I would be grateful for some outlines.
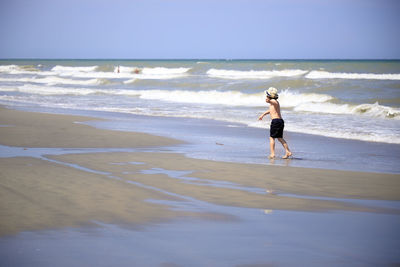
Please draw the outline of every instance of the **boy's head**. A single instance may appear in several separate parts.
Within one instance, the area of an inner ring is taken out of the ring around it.
[[[269,89],[265,91],[265,94],[268,99],[278,99],[279,95],[278,97],[277,89],[273,87],[270,87]]]

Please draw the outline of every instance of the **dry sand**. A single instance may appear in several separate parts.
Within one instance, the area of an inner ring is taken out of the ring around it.
[[[398,211],[357,205],[348,202],[284,196],[280,193],[288,193],[296,195],[341,198],[389,200],[400,200],[400,175],[340,171],[231,163],[192,159],[179,154],[167,153],[149,153],[141,152],[129,153],[111,152],[105,153],[71,154],[46,157],[57,162],[28,157],[0,158],[0,235],[14,234],[21,231],[94,225],[98,222],[113,223],[121,225],[137,226],[151,222],[170,219],[179,216],[197,216],[212,219],[230,220],[235,219],[227,214],[183,212],[171,209],[167,206],[146,201],[153,200],[186,202],[188,197],[214,204],[272,210],[277,209],[313,211],[342,210],[394,213]],[[78,148],[98,147],[111,148],[175,145],[181,143],[176,140],[139,133],[103,130],[76,123],[93,119],[85,117],[45,114],[10,110],[2,108],[0,112],[0,144],[8,146],[27,147],[55,147]],[[230,182],[235,188],[226,188],[217,186],[220,181]],[[96,173],[74,168],[69,162],[96,171]],[[172,175],[168,171],[185,171],[185,173]],[[257,188],[255,192],[248,188]]]

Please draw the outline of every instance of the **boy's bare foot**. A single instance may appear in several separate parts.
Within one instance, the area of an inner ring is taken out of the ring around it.
[[[275,155],[269,155],[268,159],[269,158],[270,159],[274,159],[275,157]]]
[[[287,159],[291,157],[293,155],[291,154],[293,153],[290,152],[286,153],[286,155],[281,158],[286,159]]]

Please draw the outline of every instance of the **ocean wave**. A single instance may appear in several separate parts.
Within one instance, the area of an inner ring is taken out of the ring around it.
[[[263,101],[262,94],[246,94],[239,92],[227,91],[229,92],[211,91],[191,91],[177,90],[173,91],[161,90],[138,90],[116,89],[81,88],[49,86],[42,86],[26,84],[25,85],[16,87],[11,91],[16,91],[24,93],[50,95],[65,95],[63,94],[80,95],[96,94],[115,95],[134,96],[144,99],[165,101],[181,103],[215,104],[237,106],[261,106],[265,104]],[[7,88],[4,91],[10,91],[11,89]],[[4,90],[0,87],[0,91]]]
[[[207,71],[207,75],[214,78],[233,79],[268,79],[276,77],[291,77],[303,75],[309,71],[294,69],[285,70],[267,71],[256,71],[252,70],[248,71],[233,70],[215,69],[211,69]]]
[[[156,67],[154,68],[144,68],[137,74],[134,77],[138,79],[171,79],[184,77],[188,75],[187,72],[192,68],[172,68]]]
[[[49,71],[42,71],[31,66],[7,65],[0,65],[0,73],[15,74],[33,74],[43,76],[55,76],[68,77],[92,79],[146,79],[171,79],[184,77],[191,68],[167,68],[163,67],[143,68],[124,66],[120,66],[118,71],[118,67],[106,65],[108,66],[66,66],[56,65]],[[70,83],[74,85],[78,83]],[[130,83],[131,81],[126,82]],[[65,83],[59,82],[65,84]]]
[[[123,81],[124,84],[132,84],[136,82],[137,80],[137,78],[132,78],[134,79],[131,79]]]
[[[42,86],[26,84],[22,86],[15,87],[13,91],[24,93],[43,95],[86,95],[100,93],[105,90],[93,89],[78,88],[68,87],[64,87],[46,86]],[[3,88],[0,88],[1,92]]]
[[[284,128],[288,130],[288,131],[302,133],[310,134],[328,137],[335,138],[357,140],[369,142],[379,142],[393,144],[400,144],[400,139],[399,135],[386,131],[376,132],[368,131],[370,132],[364,131],[360,128],[348,129],[342,129],[339,131],[335,130],[332,126],[323,125],[326,127],[310,127],[298,126],[293,123]]]
[[[35,77],[31,78],[27,77],[23,78],[0,78],[0,82],[12,82],[33,83],[38,83],[50,85],[55,85],[59,84],[68,85],[101,85],[109,83],[109,81],[105,79],[98,79],[82,80],[78,80],[63,78],[55,76],[50,76],[46,77],[40,78]]]
[[[300,93],[296,91],[292,91],[287,89],[282,91],[279,94],[279,100],[281,107],[286,108],[291,108],[306,104],[309,105],[310,103],[314,104],[315,103],[324,103],[334,99],[335,98],[331,96],[326,94],[308,93]]]
[[[86,78],[91,79],[89,78],[107,79],[130,78],[133,76],[129,73],[118,73],[110,71],[104,71],[104,68],[97,66],[75,67],[67,66],[63,66],[57,65],[51,69],[52,75],[57,75],[63,77]],[[44,74],[39,73],[40,75]]]
[[[326,102],[327,103],[313,103],[313,105],[303,104],[298,105],[293,109],[296,111],[308,112],[317,113],[338,114],[342,114],[361,115],[372,117],[379,118],[393,119],[400,120],[400,109],[398,108],[381,105],[377,102],[373,104],[362,104],[358,105],[342,104],[338,104]]]
[[[125,67],[121,66],[120,69],[120,73],[128,73],[133,74],[134,79],[169,79],[182,77],[186,76],[188,71],[192,69],[190,68],[167,68],[163,67],[145,68],[129,67]],[[133,81],[130,80],[124,83],[129,83]]]
[[[119,73],[128,73],[132,74],[136,72],[139,72],[140,70],[140,68],[138,67],[119,66],[115,66],[113,71],[116,73],[118,73],[118,69],[119,69]]]
[[[400,74],[385,74],[363,73],[335,73],[323,71],[312,71],[305,76],[305,77],[309,79],[362,79],[381,80],[400,80]]]
[[[143,99],[157,100],[164,101],[182,103],[190,103],[233,106],[264,107],[266,106],[264,93],[262,92],[252,94],[244,93],[237,91],[220,91],[214,90],[200,91],[178,90],[139,90],[117,89],[82,88],[56,87],[29,85],[19,86],[21,92],[36,94],[73,94],[77,95],[98,94],[136,96]],[[286,90],[285,90],[280,93],[280,102],[282,107],[291,108],[303,103],[319,103],[328,101],[334,98],[330,96],[322,94],[303,94]]]
[[[32,65],[0,65],[0,73],[15,74],[29,74],[40,71]]]
[[[258,93],[250,94],[237,91],[221,91],[213,90],[205,91],[171,90],[140,90],[118,89],[82,88],[32,85],[33,84],[26,84],[22,86],[0,88],[0,91],[15,91],[24,93],[44,95],[87,95],[91,94],[114,95],[136,97],[147,100],[155,100],[176,103],[235,106],[250,107],[267,108],[265,101],[264,93]],[[303,112],[333,114],[346,114],[400,120],[400,109],[398,108],[381,105],[377,102],[373,104],[366,103],[357,105],[353,104],[343,104],[331,103],[335,98],[329,95],[324,94],[306,93],[300,93],[295,91],[283,90],[280,94],[279,99],[281,107],[291,109],[296,112]]]
[[[247,94],[236,91],[219,91],[215,90],[207,91],[197,91],[175,90],[171,91],[159,90],[146,90],[142,91],[138,91],[140,98],[147,99],[167,101],[171,102],[186,103],[207,104],[216,105],[243,106],[262,106],[263,104],[262,94]]]
[[[68,73],[75,72],[94,72],[99,67],[97,66],[83,66],[85,67],[79,66],[81,67],[73,66],[75,67],[69,66],[63,66],[57,65],[51,69],[51,71],[59,73],[63,73],[68,72]]]
[[[97,71],[100,69],[104,69],[97,66],[85,67],[73,67],[57,66],[52,69],[52,71],[57,73],[57,75],[62,76],[66,76],[78,78],[94,78],[117,79],[169,79],[178,78],[186,76],[190,68],[167,68],[161,67],[147,68],[143,68],[124,66],[119,66],[119,73],[118,71],[118,67],[114,67],[113,72],[105,71]],[[130,83],[131,81],[126,82]]]

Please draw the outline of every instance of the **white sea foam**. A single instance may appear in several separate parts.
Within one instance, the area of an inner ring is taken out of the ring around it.
[[[115,89],[83,88],[62,87],[48,86],[42,86],[26,84],[22,86],[18,86],[12,91],[17,91],[25,93],[51,95],[62,95],[66,94],[81,95],[95,94],[118,95],[135,96],[144,99],[157,100],[181,103],[215,104],[235,106],[260,106],[264,105],[262,94],[245,94],[240,92],[232,91],[223,92],[212,90],[214,91],[191,91],[177,90],[173,91],[159,90],[137,90]],[[11,89],[7,88],[7,92]]]
[[[81,67],[73,66],[75,67],[69,66],[63,66],[57,65],[50,70],[57,73],[64,73],[83,72],[93,72],[99,67],[97,66],[87,66]]]
[[[365,79],[384,80],[400,80],[400,74],[385,74],[363,73],[335,73],[323,71],[312,71],[305,76],[305,77],[311,79]]]
[[[246,94],[236,91],[218,91],[214,90],[208,91],[190,91],[176,90],[172,91],[158,90],[149,90],[147,91],[140,91],[140,97],[144,99],[150,99],[167,101],[171,102],[186,103],[209,104],[213,104],[235,106],[259,106],[263,105],[262,94]]]
[[[297,121],[284,120],[289,122],[285,124],[285,130],[291,132],[303,133],[316,135],[335,138],[358,140],[373,142],[379,142],[396,144],[400,144],[400,135],[396,134],[389,130],[380,128],[379,125],[369,125],[369,127],[365,127],[365,121],[358,126],[352,125],[349,127],[343,127],[343,123],[339,122],[333,118],[331,119],[327,118],[324,120],[319,120],[317,124],[307,120]],[[250,127],[261,128],[265,128],[270,124],[263,121],[252,121],[244,124]]]
[[[137,67],[133,67],[121,66],[117,66],[115,67],[114,68],[114,72],[117,73],[118,73],[118,69],[119,69],[119,73],[131,73],[131,74],[135,72],[136,70],[139,71],[139,68]]]
[[[16,70],[20,70],[20,67],[17,65],[0,65],[0,72],[10,72]]]
[[[17,90],[19,89],[14,86],[4,86],[4,85],[0,87],[0,92],[12,92],[19,91]]]
[[[103,71],[97,71],[99,67],[97,66],[78,67],[64,66],[57,65],[51,69],[51,74],[56,75],[64,77],[87,78],[111,79],[122,78],[130,78],[133,76],[129,73],[118,73]]]
[[[178,78],[182,77],[187,76],[187,72],[191,69],[189,68],[182,68],[184,67],[178,68],[172,68],[157,67],[153,68],[144,68],[137,74],[135,76],[136,79],[169,79]]]
[[[51,70],[61,76],[67,76],[79,78],[94,78],[117,79],[131,79],[125,82],[128,83],[132,82],[132,79],[170,79],[182,77],[187,76],[187,71],[191,68],[166,68],[162,67],[148,68],[143,68],[124,66],[120,66],[118,71],[118,67],[114,67],[114,72],[98,71],[97,72],[98,66],[86,67],[72,67],[56,66]]]
[[[157,75],[176,74],[180,74],[185,73],[191,69],[189,68],[182,68],[184,67],[178,68],[170,68],[160,67],[148,68],[131,67],[123,66],[119,66],[120,73],[126,73],[137,74],[139,73],[151,75]],[[118,72],[118,67],[114,67],[114,72]]]
[[[248,94],[237,91],[218,91],[214,90],[206,91],[198,91],[176,90],[171,91],[163,90],[138,90],[116,89],[84,88],[45,86],[26,84],[22,86],[0,88],[0,91],[16,91],[24,93],[48,95],[63,95],[67,94],[74,95],[86,95],[93,94],[135,96],[142,99],[166,101],[176,103],[187,103],[213,105],[239,106],[248,107],[266,107],[265,99],[263,93]],[[363,104],[357,105],[332,103],[333,97],[325,94],[305,93],[299,93],[295,91],[285,90],[280,93],[279,101],[283,108],[291,108],[297,112],[325,113],[326,114],[349,114],[391,119],[400,119],[400,109],[398,108],[379,105],[379,103],[371,104]]]
[[[32,74],[44,76],[55,76],[83,78],[99,78],[112,79],[125,78],[133,79],[131,78],[140,79],[167,79],[183,77],[187,75],[187,72],[192,68],[186,68],[182,67],[178,68],[164,68],[166,67],[143,68],[124,66],[119,67],[120,71],[118,74],[117,70],[118,66],[114,68],[114,72],[100,71],[101,67],[97,66],[63,66],[59,65],[55,66],[49,71],[41,71],[31,66],[7,65],[0,65],[0,73],[15,74]]]
[[[124,90],[125,93],[133,94],[145,99],[159,100],[171,102],[185,103],[208,104],[219,105],[236,106],[259,107],[264,107],[266,106],[264,93],[247,94],[239,91],[216,91],[218,90],[200,91],[174,90],[173,91],[159,90]],[[291,108],[303,103],[321,103],[334,99],[330,95],[320,94],[307,93],[303,94],[296,92],[292,92],[288,90],[285,90],[280,93],[280,102],[282,107]]]
[[[275,77],[291,77],[303,75],[308,72],[307,71],[295,69],[284,70],[262,71],[256,71],[252,70],[248,71],[233,70],[215,69],[211,69],[207,71],[207,75],[214,78],[233,79],[269,79]]]
[[[181,103],[207,104],[212,105],[240,106],[251,107],[266,107],[265,99],[263,93],[248,94],[236,91],[218,91],[214,90],[206,91],[198,91],[176,90],[171,91],[163,90],[138,90],[116,89],[84,88],[63,87],[49,86],[40,86],[27,84],[23,86],[15,87],[14,91],[33,94],[58,95],[70,94],[75,95],[101,94],[108,95],[118,95],[135,96],[142,99],[166,101],[170,102]],[[322,94],[302,94],[286,90],[281,92],[280,97],[281,106],[285,108],[293,108],[299,111],[318,112],[322,112],[329,113],[329,111],[345,114],[349,113],[351,109],[345,105],[345,108],[339,109],[340,106],[326,102],[334,98],[330,96]]]
[[[0,73],[15,74],[31,74],[36,72],[39,71],[39,70],[34,67],[35,66],[15,65],[0,65]]]
[[[308,105],[311,103],[323,103],[335,99],[331,96],[326,94],[306,93],[300,93],[296,91],[286,90],[284,90],[279,93],[279,100],[281,107],[287,108],[291,108],[304,104]]]
[[[340,129],[340,131],[334,130],[335,127],[324,124],[319,127],[315,127],[308,125],[297,125],[294,123],[290,124],[284,126],[286,130],[294,132],[311,134],[328,137],[346,139],[358,140],[370,142],[379,142],[395,144],[400,144],[400,136],[386,131],[377,132],[379,129],[369,129],[369,131],[365,131],[365,129],[353,127],[352,129]]]
[[[400,120],[400,109],[398,108],[385,106],[381,105],[377,102],[373,104],[362,104],[358,105],[342,104],[336,104],[327,102],[329,103],[315,103],[311,105],[307,104],[300,104],[294,108],[295,111],[308,112],[318,113],[335,114],[345,114],[362,115],[371,117],[393,119]]]
[[[25,85],[15,88],[15,91],[32,94],[45,95],[84,95],[93,94],[97,92],[99,90],[93,89],[88,89],[78,88],[66,87],[44,86],[25,84]],[[0,90],[2,90],[1,87]]]
[[[84,78],[88,79],[92,78],[107,79],[128,79],[133,77],[134,75],[130,73],[123,73],[105,72],[61,72],[63,73],[58,73],[59,76],[65,77]]]
[[[46,77],[40,78],[35,77],[29,78],[31,77],[19,78],[0,78],[0,82],[11,82],[32,83],[38,83],[50,85],[62,84],[65,85],[99,85],[108,83],[108,81],[104,79],[98,79],[80,80],[63,78],[55,76],[50,76]]]

